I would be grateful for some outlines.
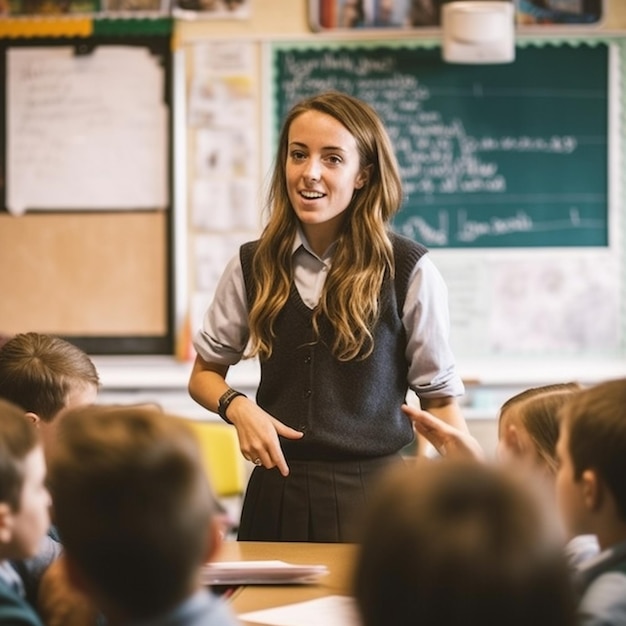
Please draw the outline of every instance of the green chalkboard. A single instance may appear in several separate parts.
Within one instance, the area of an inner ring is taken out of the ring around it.
[[[394,222],[395,229],[433,248],[608,246],[609,237],[609,44],[525,46],[517,49],[515,63],[500,65],[456,65],[443,62],[440,49],[408,45],[374,44],[346,45],[325,42],[319,45],[275,44],[272,49],[274,123],[277,129],[288,109],[301,98],[329,89],[344,91],[366,100],[379,111],[390,133],[401,169],[406,201]]]

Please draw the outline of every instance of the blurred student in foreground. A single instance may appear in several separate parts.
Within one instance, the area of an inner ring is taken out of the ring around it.
[[[578,566],[577,574],[580,596],[578,612],[580,626],[624,626],[626,620],[626,378],[601,383],[576,394],[561,410],[561,428],[557,445],[558,467],[556,481],[557,501],[563,518],[572,534],[592,533],[597,536],[601,551],[596,557],[587,560]]]
[[[0,396],[22,408],[25,419],[38,430],[43,446],[45,457],[49,458],[54,447],[57,429],[62,420],[63,412],[70,408],[90,404],[96,401],[100,383],[96,368],[88,355],[78,347],[60,338],[51,335],[27,331],[10,337],[0,346]],[[51,525],[46,536],[43,537],[36,555],[26,560],[16,560],[12,564],[23,579],[27,599],[35,606],[41,578],[49,566],[61,554],[61,546],[55,526]]]
[[[364,626],[411,626],[418,623],[422,626],[484,626],[490,624],[505,624],[509,626],[574,626],[574,598],[566,564],[551,521],[530,489],[504,470],[469,460],[442,462],[420,460],[418,469],[412,465],[396,467],[384,478],[370,505],[365,521],[361,549],[355,572],[354,588],[357,604]]]
[[[32,606],[26,600],[22,580],[11,565],[10,560],[31,557],[36,551],[49,525],[50,496],[45,486],[46,469],[43,450],[38,434],[24,419],[20,408],[10,403],[0,399],[0,624],[4,626],[41,626],[41,621]]]
[[[57,513],[57,523],[64,545],[64,561],[70,581],[85,593],[102,612],[111,626],[233,626],[238,623],[228,606],[203,586],[200,576],[201,566],[211,558],[219,546],[220,528],[215,512],[215,502],[202,462],[201,453],[195,436],[183,420],[148,407],[91,406],[69,410],[61,423],[50,470],[50,486]]]

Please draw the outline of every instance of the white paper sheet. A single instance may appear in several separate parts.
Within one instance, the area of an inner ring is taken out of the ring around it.
[[[7,209],[18,216],[28,209],[72,210],[159,209],[168,205],[168,113],[165,101],[165,75],[159,59],[146,48],[131,46],[98,46],[89,54],[77,55],[73,47],[16,47],[7,51]]]
[[[347,596],[332,595],[313,600],[239,615],[241,620],[276,626],[359,626],[361,622],[359,620],[354,599]]]

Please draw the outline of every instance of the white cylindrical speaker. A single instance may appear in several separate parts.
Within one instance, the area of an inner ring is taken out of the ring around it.
[[[515,12],[513,2],[496,0],[461,0],[443,4],[441,22],[443,34],[442,51],[444,60],[451,63],[482,64],[514,62],[515,56]]]

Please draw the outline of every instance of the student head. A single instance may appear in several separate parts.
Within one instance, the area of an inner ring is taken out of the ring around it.
[[[45,485],[46,468],[43,451],[37,431],[27,423],[20,408],[0,398],[0,560],[11,559],[21,559],[33,556],[39,547],[41,540],[49,527],[49,517],[50,497]]]
[[[473,462],[452,460],[445,462],[426,461],[417,467],[413,465],[396,468],[385,477],[371,502],[364,525],[361,549],[355,572],[355,594],[364,626],[407,626],[418,623],[423,626],[460,626],[494,624],[546,626],[573,624],[573,604],[567,571],[556,532],[534,493],[524,484],[503,469]]]
[[[569,398],[571,394],[582,388],[577,382],[547,385],[528,389],[512,397],[503,404],[500,410],[498,426],[498,453],[501,458],[525,464],[530,468],[542,472],[550,477],[556,473],[556,446],[559,430],[559,409]]]
[[[44,446],[47,450],[54,435],[57,418],[65,409],[94,402],[99,388],[99,378],[95,367],[87,354],[69,342],[54,336],[32,332],[16,334],[0,347],[0,396],[16,404],[24,409],[26,416],[40,428]]]
[[[577,393],[561,410],[561,428],[557,446],[558,468],[556,482],[557,501],[566,525],[572,534],[596,533],[603,549],[611,543],[606,534],[612,534],[614,540],[621,531],[622,540],[626,539],[626,423],[626,378],[602,383]],[[607,533],[609,523],[614,531]]]
[[[69,410],[60,424],[57,442],[50,466],[50,485],[55,504],[55,520],[63,542],[69,577],[109,616],[118,619],[145,619],[173,607],[199,587],[199,566],[210,558],[220,536],[214,517],[214,501],[196,438],[183,420],[152,408],[90,405]]]

